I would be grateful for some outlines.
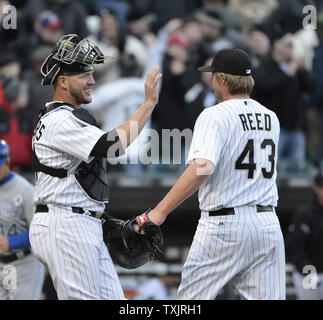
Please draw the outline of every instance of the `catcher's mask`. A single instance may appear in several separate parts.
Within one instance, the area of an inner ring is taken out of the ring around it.
[[[59,76],[63,74],[68,75],[79,74],[93,70],[93,65],[104,63],[104,60],[111,57],[104,56],[101,50],[94,43],[87,39],[80,40],[80,38],[75,34],[69,34],[61,37],[51,52],[42,65],[40,70],[42,77],[42,85],[46,85],[53,84]]]

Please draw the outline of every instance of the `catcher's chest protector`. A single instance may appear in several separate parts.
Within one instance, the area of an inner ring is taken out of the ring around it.
[[[103,158],[94,157],[94,159],[88,163],[82,161],[78,166],[74,174],[78,184],[91,200],[107,203],[109,201],[108,184],[107,173],[108,169],[107,160]],[[36,172],[40,171],[55,177],[62,178],[67,177],[68,171],[64,169],[51,168],[40,163],[34,149],[33,154],[33,168]],[[81,120],[97,127],[97,123],[94,117],[85,109],[76,109],[72,111],[74,115]],[[39,118],[46,113],[64,105],[70,105],[66,103],[53,103],[46,112],[42,112]]]
[[[107,163],[106,159],[100,158],[95,158],[89,163],[81,162],[75,172],[76,179],[81,187],[91,199],[102,202],[108,202],[109,198],[108,188],[107,169]]]

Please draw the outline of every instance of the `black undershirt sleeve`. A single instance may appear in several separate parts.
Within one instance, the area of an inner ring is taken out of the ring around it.
[[[113,158],[118,157],[123,154],[124,154],[124,150],[122,147],[121,142],[117,133],[115,129],[108,132],[101,136],[101,137],[97,142],[93,148],[90,154],[90,156],[105,158]]]

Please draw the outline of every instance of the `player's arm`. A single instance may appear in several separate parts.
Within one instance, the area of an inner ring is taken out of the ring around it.
[[[148,214],[149,219],[154,223],[158,225],[162,224],[168,214],[199,189],[208,176],[212,174],[215,166],[221,153],[222,145],[222,138],[221,140],[219,125],[208,116],[204,110],[199,116],[194,127],[194,132],[188,157],[186,162],[191,163],[162,201]],[[201,141],[205,142],[207,143],[201,143]]]
[[[158,74],[159,70],[159,66],[155,66],[148,74],[146,78],[145,85],[145,99],[144,103],[140,106],[130,119],[115,129],[118,135],[123,148],[125,149],[133,142],[144,127],[146,123],[149,119],[158,101],[158,90],[157,86],[160,79],[162,75]]]
[[[113,158],[118,157],[125,153],[125,150],[139,134],[149,119],[155,106],[158,101],[158,90],[157,86],[162,74],[158,75],[159,69],[158,65],[148,73],[145,83],[145,101],[138,109],[128,121],[116,128],[106,133],[94,125],[86,126],[86,123],[94,124],[91,117],[84,112],[78,110],[71,113],[71,116],[67,116],[57,119],[59,123],[56,127],[55,134],[52,141],[53,146],[84,161],[88,160],[90,156]]]
[[[123,124],[107,133],[103,134],[94,146],[90,154],[92,156],[115,158],[125,153],[125,149],[131,144],[141,131],[149,119],[154,108],[158,101],[158,92],[157,85],[162,75],[158,75],[159,67],[157,66],[148,73],[145,84],[145,100],[144,102],[133,115],[130,119]]]
[[[13,250],[18,249],[30,248],[29,233],[29,228],[23,232],[13,235],[4,236],[0,236],[0,253],[1,253]],[[33,216],[34,210],[32,199],[33,193],[33,188],[32,184],[26,182],[24,186],[23,184],[24,203],[23,207],[24,217],[26,220],[29,227]]]
[[[214,170],[214,166],[212,162],[208,160],[202,159],[196,159],[184,172],[180,177],[176,183],[166,195],[153,210],[150,211],[148,215],[149,219],[154,223],[158,225],[161,225],[168,215],[185,200],[195,193],[207,178]]]
[[[0,236],[0,254],[9,251],[13,250],[18,249],[30,248],[29,235],[29,230],[25,230],[27,231],[15,235],[11,235],[7,237],[3,236]]]
[[[145,84],[145,101],[127,122],[112,130],[105,133],[94,125],[86,126],[83,124],[88,123],[92,124],[92,118],[83,111],[73,111],[71,117],[66,117],[62,118],[59,124],[56,128],[56,133],[53,137],[53,146],[72,155],[85,161],[91,156],[110,158],[118,157],[125,153],[125,149],[131,144],[141,131],[149,119],[154,108],[158,101],[158,90],[157,85],[161,77],[161,74],[158,75],[159,69],[158,65],[148,73]],[[134,124],[137,127],[133,128]]]

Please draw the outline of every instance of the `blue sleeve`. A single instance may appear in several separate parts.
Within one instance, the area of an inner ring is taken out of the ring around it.
[[[26,248],[30,248],[29,235],[29,230],[19,234],[13,235],[8,236],[8,240],[10,248],[10,250],[21,249]]]

